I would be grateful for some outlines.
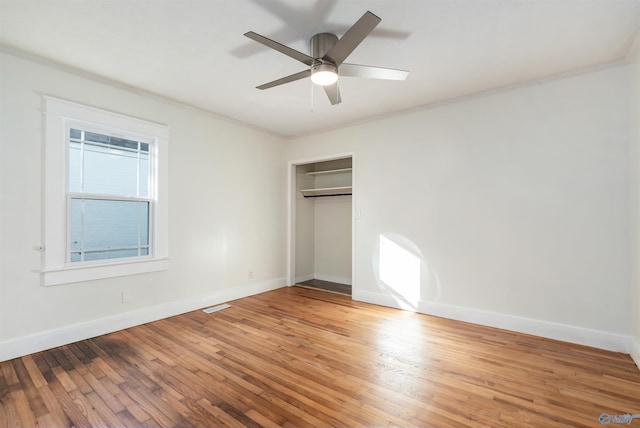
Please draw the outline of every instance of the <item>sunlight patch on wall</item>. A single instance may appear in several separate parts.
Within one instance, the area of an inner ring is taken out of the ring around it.
[[[379,235],[379,278],[382,283],[390,288],[399,299],[397,299],[400,304],[407,309],[415,310],[420,299],[421,277],[421,259],[414,254],[383,235]]]

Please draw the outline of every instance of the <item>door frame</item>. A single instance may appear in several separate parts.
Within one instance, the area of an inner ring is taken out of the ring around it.
[[[351,284],[353,291],[356,287],[355,263],[356,257],[356,197],[356,152],[344,152],[340,153],[319,156],[289,161],[288,164],[287,220],[288,224],[287,233],[287,286],[295,286],[296,236],[296,168],[299,165],[349,158],[352,158],[352,193],[351,216],[352,227],[351,230]]]

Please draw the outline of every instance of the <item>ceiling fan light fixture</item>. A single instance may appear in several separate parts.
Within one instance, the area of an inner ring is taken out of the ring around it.
[[[252,31],[243,34],[247,37],[288,56],[306,65],[307,69],[256,87],[261,90],[308,78],[315,84],[322,86],[324,91],[332,105],[341,104],[341,99],[338,84],[339,76],[356,77],[390,80],[403,80],[407,79],[408,71],[345,63],[344,61],[381,21],[379,17],[367,10],[339,39],[334,33],[320,33],[313,35],[310,39],[310,56]]]
[[[315,84],[322,86],[330,85],[335,83],[338,79],[337,67],[335,65],[324,63],[312,66],[311,81]]]

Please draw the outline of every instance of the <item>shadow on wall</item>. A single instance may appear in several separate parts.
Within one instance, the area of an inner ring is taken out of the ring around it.
[[[379,287],[388,295],[394,299],[399,307],[406,310],[417,311],[420,300],[438,301],[441,295],[441,284],[436,271],[431,268],[419,249],[413,242],[404,236],[391,234],[380,234],[372,261],[375,277]]]

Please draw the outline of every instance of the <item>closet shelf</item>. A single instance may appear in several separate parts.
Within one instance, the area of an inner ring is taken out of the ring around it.
[[[340,168],[342,169],[337,169],[318,171],[314,171],[308,172],[305,174],[314,176],[316,175],[333,174],[351,172],[353,168]]]
[[[300,191],[305,198],[308,197],[334,196],[345,195],[352,195],[352,186],[342,186],[340,187],[321,188],[307,189],[301,189]]]

